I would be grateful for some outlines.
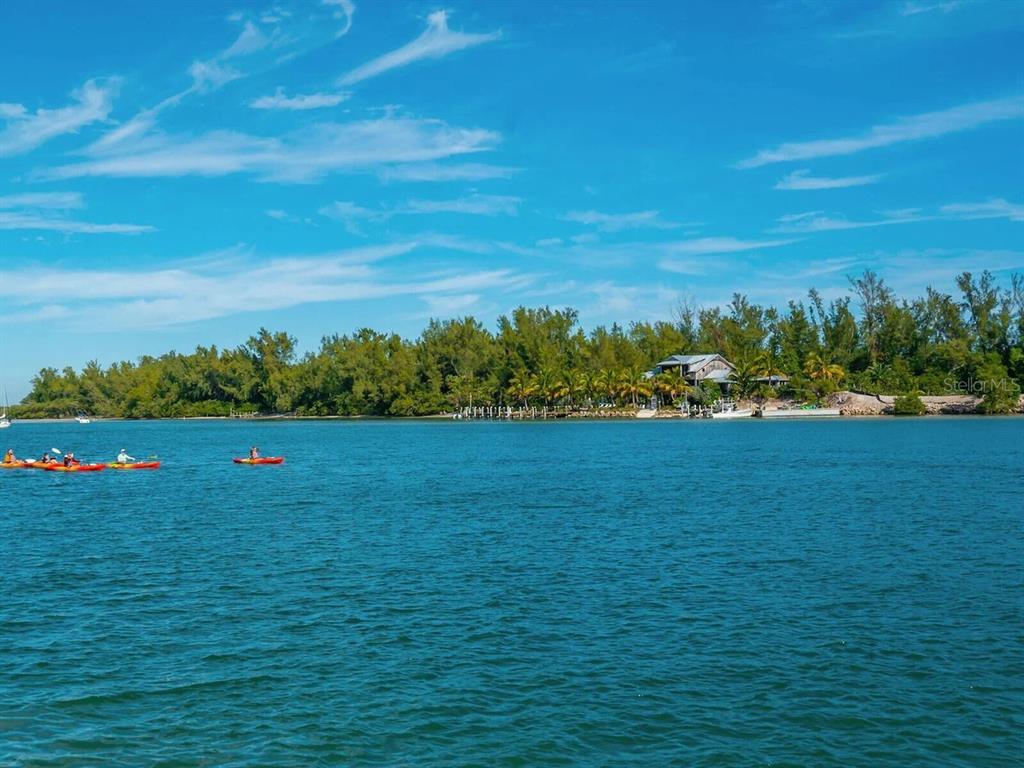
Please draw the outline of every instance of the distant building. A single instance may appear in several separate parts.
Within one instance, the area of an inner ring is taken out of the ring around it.
[[[735,366],[719,354],[710,353],[706,354],[673,355],[656,364],[653,374],[670,373],[676,373],[690,385],[695,385],[707,382],[718,384],[724,393],[728,393],[732,383],[732,376]]]

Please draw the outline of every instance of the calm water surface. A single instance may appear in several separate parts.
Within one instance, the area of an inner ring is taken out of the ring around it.
[[[936,418],[795,423],[538,423],[520,424],[372,422],[17,424],[0,437],[24,455],[55,447],[108,460],[121,448],[165,461],[160,472],[83,475],[9,471],[0,473],[0,761],[3,766],[535,766],[1004,766],[1021,763],[1024,736],[1024,420]],[[289,459],[281,467],[240,467],[229,462],[253,443]]]

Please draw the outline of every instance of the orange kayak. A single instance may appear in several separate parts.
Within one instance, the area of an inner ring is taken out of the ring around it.
[[[106,465],[101,463],[93,464],[80,464],[68,466],[64,466],[63,464],[47,465],[42,468],[46,471],[69,472],[88,472],[101,471],[106,469]]]
[[[234,458],[233,462],[237,464],[262,465],[266,464],[267,465],[282,464],[284,461],[284,457],[261,457],[256,459],[246,458]]]
[[[121,463],[116,462],[108,463],[107,466],[112,469],[117,470],[132,470],[157,469],[161,466],[159,461],[149,461],[147,462]]]
[[[0,462],[0,468],[5,469],[29,469],[34,468],[36,462],[19,460],[14,462]]]

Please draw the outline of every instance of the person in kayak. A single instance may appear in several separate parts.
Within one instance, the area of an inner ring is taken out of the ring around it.
[[[66,467],[70,467],[76,463],[74,453],[70,452],[64,455],[63,464]]]
[[[40,463],[45,464],[51,464],[56,463],[56,459],[52,458],[48,452],[45,452],[41,458]]]
[[[249,453],[249,459],[256,459],[260,458],[260,454],[258,446],[251,446]]]
[[[17,461],[15,454],[13,449],[8,449],[4,455],[3,459],[3,463],[8,464],[16,463]]]
[[[116,459],[116,463],[121,464],[126,464],[137,461],[134,457],[129,456],[123,447],[118,454]]]

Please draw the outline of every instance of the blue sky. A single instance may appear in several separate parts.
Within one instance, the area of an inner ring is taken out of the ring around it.
[[[0,10],[0,195],[0,358],[3,380],[16,400],[39,367],[103,363],[202,344],[237,345],[260,326],[291,331],[309,349],[324,335],[369,326],[414,336],[428,318],[472,314],[489,323],[518,304],[576,307],[584,325],[669,317],[681,297],[702,305],[725,303],[736,290],[767,304],[803,298],[812,284],[828,297],[846,294],[847,276],[873,267],[901,294],[952,288],[956,272],[988,268],[1003,278],[1024,268],[1024,3],[928,0],[882,3],[363,3],[338,0],[252,4],[209,1],[201,3],[80,3],[3,3]]]

